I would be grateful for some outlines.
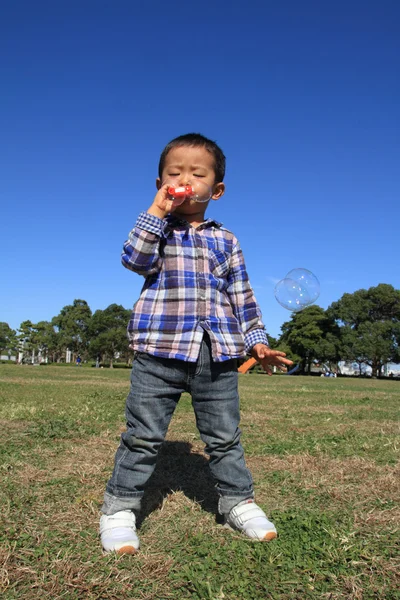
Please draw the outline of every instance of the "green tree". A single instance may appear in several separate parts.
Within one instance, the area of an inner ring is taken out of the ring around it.
[[[79,354],[84,355],[88,345],[88,331],[92,315],[91,309],[85,300],[75,299],[72,305],[68,305],[62,308],[59,315],[52,319],[52,324],[56,329],[58,344],[59,349],[64,353],[68,347],[74,355]]]
[[[110,366],[112,369],[114,359],[117,353],[126,355],[126,351],[128,344],[126,330],[131,311],[126,309],[120,305],[112,304],[104,310],[98,310],[94,313],[90,323],[89,331],[90,341],[89,351],[92,358],[96,358],[99,354],[103,358],[110,361]]]
[[[310,373],[312,363],[315,359],[321,362],[337,363],[339,359],[339,329],[332,317],[329,317],[323,309],[316,305],[308,307],[297,313],[293,313],[290,321],[286,322],[282,325],[282,334],[279,341],[279,348],[286,352],[291,359],[301,364],[301,371],[304,373]]]
[[[0,351],[7,352],[5,353],[10,354],[17,351],[18,341],[16,335],[16,331],[11,328],[8,324],[4,322],[0,322]]]
[[[49,358],[51,355],[53,362],[57,353],[58,343],[57,334],[52,323],[45,321],[40,321],[40,322],[32,326],[32,343],[36,351],[41,353],[43,359]]]
[[[55,353],[57,346],[57,335],[52,324],[46,321],[42,321],[36,324],[33,323],[29,320],[22,322],[19,328],[17,337],[19,350],[22,351],[24,359],[28,357],[33,358],[33,354],[37,356],[39,352],[44,360],[51,353]]]
[[[32,355],[32,351],[34,350],[34,344],[33,335],[34,337],[33,325],[30,319],[22,322],[18,330],[17,334],[18,348],[22,353],[23,359],[22,357],[23,362],[27,357]]]
[[[399,346],[400,342],[400,291],[388,284],[380,284],[367,290],[361,289],[351,294],[345,293],[341,299],[331,305],[327,312],[340,325],[343,357],[359,363],[360,367],[363,362],[370,365],[374,376],[381,374],[382,366],[388,362],[400,360]]]

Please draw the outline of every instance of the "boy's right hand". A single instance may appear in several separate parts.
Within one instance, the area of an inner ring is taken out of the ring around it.
[[[154,199],[152,204],[147,212],[162,219],[168,214],[175,208],[184,201],[184,197],[181,201],[173,201],[170,197],[168,193],[168,189],[171,185],[167,183],[160,187]]]

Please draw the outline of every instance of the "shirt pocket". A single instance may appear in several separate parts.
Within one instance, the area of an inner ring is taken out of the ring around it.
[[[230,260],[230,255],[222,250],[217,249],[213,249],[209,251],[209,261],[210,271],[215,277],[220,278],[226,278],[229,272]]]

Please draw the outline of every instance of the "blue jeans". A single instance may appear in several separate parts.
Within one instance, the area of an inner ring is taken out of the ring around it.
[[[131,387],[126,404],[127,431],[122,433],[120,445],[116,453],[113,474],[107,485],[102,508],[103,513],[110,515],[121,510],[139,511],[145,486],[155,467],[158,451],[165,437],[172,416],[182,393],[190,392],[198,429],[205,446],[206,453],[210,456],[209,465],[216,482],[217,491],[220,497],[219,512],[226,515],[240,501],[254,496],[252,477],[245,464],[243,447],[240,442],[238,379],[236,361],[212,362],[209,337],[205,334],[201,347],[198,361],[193,363],[172,359],[159,358],[139,352],[134,360],[131,377]]]

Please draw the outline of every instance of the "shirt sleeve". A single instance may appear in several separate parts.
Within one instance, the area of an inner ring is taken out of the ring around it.
[[[124,244],[121,259],[122,264],[128,269],[146,277],[156,273],[161,269],[162,262],[162,258],[160,254],[160,243],[164,236],[164,221],[157,217],[146,212],[142,212],[137,219],[135,226],[129,234],[128,240]]]
[[[230,268],[228,276],[228,286],[227,290],[234,313],[240,324],[244,335],[246,352],[249,353],[255,344],[260,343],[268,345],[268,340],[265,328],[261,316],[261,311],[259,307],[250,284],[244,260],[243,253],[237,241],[232,252]]]

